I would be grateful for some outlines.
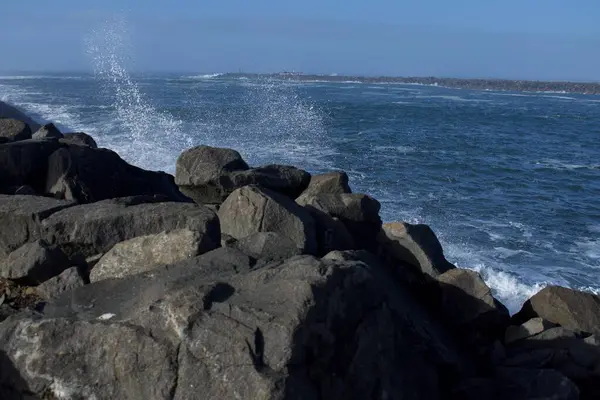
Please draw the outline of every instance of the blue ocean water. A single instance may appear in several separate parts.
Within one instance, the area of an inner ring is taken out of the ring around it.
[[[415,85],[308,82],[295,82],[266,78],[227,77],[219,74],[192,76],[172,74],[130,76],[116,60],[110,60],[97,75],[0,76],[0,99],[19,106],[38,119],[53,121],[64,130],[89,132],[101,146],[113,149],[130,162],[142,167],[174,172],[175,160],[182,150],[198,144],[237,148],[251,164],[289,163],[316,173],[339,168],[348,172],[353,190],[370,194],[381,202],[384,221],[400,220],[429,224],[439,236],[449,260],[457,265],[479,271],[501,299],[515,312],[526,298],[549,283],[599,292],[600,268],[600,97],[551,93],[527,93],[462,90]]]

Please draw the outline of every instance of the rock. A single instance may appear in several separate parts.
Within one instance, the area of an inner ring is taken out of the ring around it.
[[[532,399],[557,400],[579,400],[579,391],[576,385],[569,379],[557,371],[549,370],[533,370],[518,368],[499,368],[496,372],[496,380],[501,383],[496,393],[496,398],[501,399],[527,400]]]
[[[61,146],[58,142],[46,141],[24,140],[0,145],[0,173],[0,187],[4,187],[28,185],[32,187],[37,193],[42,194],[45,192],[46,179],[48,168],[48,157]]]
[[[37,130],[41,127],[37,122],[32,119],[15,107],[1,101],[0,102],[0,118],[7,118],[14,119],[25,122],[31,128],[32,132]]]
[[[302,204],[306,204],[306,198],[319,195],[320,194],[335,194],[352,193],[348,183],[349,181],[348,176],[344,171],[339,171],[316,175],[312,175],[308,187],[303,191],[298,200],[298,203]]]
[[[67,256],[59,249],[55,246],[50,246],[39,240],[34,242],[25,244],[23,246],[9,254],[4,260],[0,261],[0,276],[13,280],[26,285],[37,285],[45,281],[58,275],[67,268],[70,267],[70,262]]]
[[[447,261],[444,256],[442,247],[435,234],[429,226],[421,224],[415,225],[404,222],[383,223],[383,228],[379,234],[378,239],[381,249],[385,256],[396,262],[406,263],[410,265],[420,272],[434,278],[456,267]]]
[[[36,287],[38,293],[44,298],[48,300],[55,298],[65,292],[70,291],[85,285],[84,279],[81,276],[77,267],[72,267],[65,270],[57,276],[48,280]]]
[[[253,258],[268,261],[286,259],[302,253],[291,239],[274,232],[258,232],[239,240],[235,243],[234,247]]]
[[[333,217],[322,211],[312,207],[306,207],[315,221],[318,247],[317,255],[323,255],[335,250],[339,250],[341,251],[354,249],[356,246],[352,236],[344,224],[339,218]]]
[[[75,200],[81,203],[89,203],[112,198],[142,195],[161,195],[166,196],[172,201],[184,201],[185,197],[180,193],[171,176],[162,172],[147,171],[131,165],[120,158],[117,153],[107,149],[96,149],[86,146],[72,145],[59,149],[50,155],[48,162],[48,170],[45,188],[45,193],[67,200]]]
[[[505,333],[505,338],[504,343],[509,344],[533,336],[542,332],[548,329],[555,327],[556,325],[552,323],[541,318],[537,317],[538,318],[533,318],[522,324],[517,326],[513,325],[508,327]]]
[[[42,393],[57,395],[58,390],[68,391],[70,398],[125,399],[193,399],[198,397],[216,399],[335,398],[339,399],[404,398],[408,392],[414,399],[437,399],[447,391],[445,380],[461,372],[461,366],[443,333],[435,327],[419,307],[394,286],[390,277],[382,270],[370,268],[360,263],[326,263],[309,256],[296,256],[279,265],[237,273],[207,266],[205,261],[211,253],[233,249],[219,249],[183,263],[120,279],[108,279],[65,294],[47,305],[41,317],[22,316],[0,324],[0,348],[11,359],[31,393],[38,396]],[[14,380],[1,376],[0,386],[14,387]],[[222,260],[223,254],[211,260]]]
[[[205,250],[217,247],[220,241],[219,221],[215,213],[205,207],[190,203],[156,202],[165,199],[140,196],[108,200],[73,207],[54,214],[43,221],[44,237],[51,243],[59,245],[67,254],[84,258],[107,252],[117,243],[137,237],[184,228],[199,234],[201,243],[199,248]]]
[[[280,194],[253,186],[248,186],[235,190],[223,203],[218,212],[222,232],[239,240],[258,232],[274,232],[291,239],[302,252],[315,254],[317,250],[314,221],[308,212],[290,199]]]
[[[322,194],[314,196],[302,196],[297,199],[298,204],[302,205],[313,212],[320,211],[338,219],[344,224],[348,231],[352,236],[353,240],[357,247],[372,251],[376,251],[376,238],[378,233],[381,228],[381,220],[379,216],[380,204],[378,201],[364,194]]]
[[[221,246],[224,247],[235,247],[236,242],[237,244],[237,239],[234,238],[229,235],[225,234],[222,234],[221,237]]]
[[[232,188],[238,188],[249,185],[254,185],[274,191],[285,195],[293,199],[297,197],[305,190],[309,183],[311,178],[310,173],[292,166],[278,165],[268,165],[243,171],[235,171],[230,173],[228,177],[231,182],[229,186]]]
[[[41,238],[41,221],[55,213],[73,205],[71,202],[62,201],[44,197],[14,195],[16,196],[0,195],[0,260],[3,260],[6,256],[26,243],[34,241]]]
[[[480,338],[486,342],[489,338],[494,339],[503,334],[509,321],[509,314],[507,309],[492,296],[491,291],[477,272],[469,270],[456,268],[449,270],[438,276],[441,293],[440,306],[443,314],[450,323],[458,327],[470,337]]]
[[[91,282],[109,278],[119,278],[150,270],[160,265],[174,264],[214,249],[216,243],[204,240],[203,233],[186,229],[179,229],[152,235],[140,236],[118,243],[101,258],[91,271],[90,278]]]
[[[589,293],[579,291],[556,286],[548,286],[526,301],[522,308],[513,318],[516,323],[521,323],[531,318],[540,317],[550,322],[571,330],[597,334],[600,333],[600,296]]]
[[[71,133],[65,133],[60,141],[62,143],[68,144],[72,144],[86,146],[96,149],[99,147],[93,137],[83,132],[73,132]]]
[[[206,146],[197,146],[183,152],[179,157],[176,164],[176,169],[175,182],[183,193],[199,204],[208,203],[221,203],[229,194],[234,189],[223,187],[222,177],[227,175],[229,172],[249,169],[249,167],[237,151],[229,149],[217,148]]]
[[[8,141],[18,141],[22,140],[31,139],[31,135],[32,136],[30,127],[26,123],[19,120],[7,118],[0,118],[0,138],[4,138]]]
[[[57,129],[53,123],[48,123],[36,131],[31,137],[36,140],[52,138],[55,139],[59,139],[63,138],[63,134]]]

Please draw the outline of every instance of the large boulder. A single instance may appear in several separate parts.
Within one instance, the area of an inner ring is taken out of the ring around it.
[[[214,249],[215,243],[211,241],[205,241],[203,233],[186,229],[179,229],[151,235],[140,236],[118,243],[101,258],[91,271],[89,280],[93,282],[109,278],[118,278],[150,270],[160,265],[173,264]]]
[[[67,144],[73,144],[87,146],[95,149],[99,147],[93,137],[83,132],[73,132],[71,133],[65,133],[60,141]]]
[[[59,397],[65,393],[71,398],[122,399],[315,399],[319,398],[346,399],[390,398],[441,399],[463,368],[448,339],[388,276],[361,263],[337,263],[320,261],[310,256],[293,257],[284,263],[240,273],[235,269],[208,265],[211,252],[183,263],[120,279],[108,279],[65,294],[47,305],[42,316],[11,317],[0,325],[0,349],[12,362],[14,371],[22,376],[19,381],[0,373],[0,386],[14,388],[20,381],[33,394]]]
[[[7,118],[0,118],[0,138],[5,138],[9,141],[16,141],[30,139],[31,137],[31,131],[30,127],[26,123],[19,120]]]
[[[429,226],[421,224],[415,225],[404,222],[383,223],[383,229],[379,232],[378,239],[382,256],[393,262],[410,265],[416,273],[421,273],[434,278],[456,267],[447,261],[444,255],[442,247],[435,234]]]
[[[531,319],[520,325],[512,325],[508,327],[505,333],[505,337],[504,342],[508,344],[531,337],[551,328],[556,327],[556,325],[541,318],[537,317]]]
[[[48,123],[43,126],[35,132],[31,137],[36,140],[45,139],[59,139],[63,138],[63,135],[57,127],[52,123]]]
[[[600,296],[580,291],[557,286],[548,286],[526,301],[522,308],[514,317],[515,323],[521,323],[535,317],[539,317],[568,329],[590,333],[600,334]]]
[[[179,157],[176,164],[176,169],[175,182],[183,193],[195,201],[200,204],[207,203],[221,203],[229,194],[234,189],[223,186],[223,177],[227,177],[228,173],[234,171],[241,171],[249,169],[249,167],[240,154],[235,150],[205,146],[197,146],[183,152]]]
[[[356,245],[352,236],[346,227],[346,226],[341,220],[313,207],[306,207],[315,222],[318,248],[317,255],[324,255],[332,251],[338,250],[341,251],[354,249]]]
[[[31,186],[37,193],[41,194],[45,193],[46,178],[48,167],[48,159],[52,153],[59,149],[61,145],[57,142],[53,141],[45,141],[25,140],[0,145],[0,180],[0,187],[8,187],[12,186],[17,187],[24,185]]]
[[[219,246],[220,240],[219,222],[215,213],[208,208],[191,203],[164,202],[164,198],[131,197],[101,201],[96,203],[75,206],[54,214],[43,221],[44,237],[50,243],[59,245],[67,254],[85,258],[107,252],[117,243],[137,237],[179,229],[188,229],[200,235],[200,248],[205,250]]]
[[[290,257],[301,254],[301,250],[297,247],[295,242],[290,238],[274,232],[258,232],[236,241],[232,246],[257,260],[270,261],[290,258]]]
[[[235,189],[250,185],[255,185],[295,198],[306,188],[310,180],[310,174],[293,166],[271,165],[250,169],[248,165],[237,151],[229,149],[204,146],[197,146],[182,153],[177,161],[175,181],[182,192],[199,204],[221,204]]]
[[[323,174],[312,175],[308,186],[302,193],[298,202],[303,203],[305,202],[304,198],[321,194],[335,194],[352,193],[348,183],[349,181],[348,175],[342,171],[336,171]]]
[[[222,232],[239,240],[258,232],[274,232],[291,239],[302,252],[315,254],[317,250],[314,221],[308,212],[287,197],[269,190],[253,186],[247,186],[236,190],[224,201],[218,212]]]
[[[70,200],[75,200],[81,203],[89,203],[112,198],[140,195],[161,195],[166,196],[173,201],[181,201],[185,199],[174,183],[172,176],[162,172],[147,171],[129,164],[120,158],[118,154],[108,149],[96,149],[86,146],[70,145],[57,150],[48,158],[48,169],[45,192],[59,198]]]
[[[60,249],[55,246],[50,246],[40,240],[22,245],[23,246],[9,254],[4,260],[0,261],[0,276],[4,277],[26,285],[37,285],[46,281],[58,275],[71,266],[68,258]]]
[[[42,229],[41,222],[46,218],[55,213],[73,205],[73,203],[44,197],[19,195],[12,196],[6,195],[0,195],[0,260],[4,259],[6,256],[26,243],[34,241],[41,238],[42,234]]]
[[[1,101],[0,102],[0,118],[8,119],[6,118],[15,119],[21,121],[27,124],[31,128],[32,132],[36,131],[40,128],[40,124],[35,121],[17,108]]]
[[[343,223],[351,235],[356,246],[371,251],[375,251],[377,246],[377,235],[381,228],[381,219],[379,215],[380,207],[380,203],[373,198],[364,194],[360,194],[342,193],[343,194],[322,194],[311,196],[302,196],[297,199],[297,203],[303,206],[314,213],[319,211],[336,218]]]
[[[47,300],[53,299],[65,292],[70,291],[85,285],[86,281],[82,275],[78,267],[70,267],[58,275],[44,282],[36,287],[36,292],[43,298]]]

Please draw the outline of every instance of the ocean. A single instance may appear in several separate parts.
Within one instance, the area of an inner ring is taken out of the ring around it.
[[[557,284],[599,293],[600,283],[600,96],[553,93],[529,93],[462,90],[431,86],[314,81],[298,82],[270,77],[248,77],[213,74],[201,75],[169,74],[129,74],[116,59],[106,60],[95,74],[51,74],[0,76],[0,100],[16,105],[40,121],[54,121],[62,131],[83,131],[92,135],[102,147],[111,148],[131,163],[144,168],[174,173],[176,159],[184,149],[200,144],[237,149],[250,164],[282,163],[295,165],[314,173],[340,169],[349,173],[352,190],[372,195],[382,203],[382,220],[429,224],[441,240],[447,258],[457,266],[477,270],[512,312],[544,285]]]

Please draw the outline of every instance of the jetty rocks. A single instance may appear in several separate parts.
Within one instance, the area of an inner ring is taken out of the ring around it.
[[[432,228],[400,221],[383,224],[379,216],[380,202],[365,194],[353,193],[347,175],[340,170],[316,175],[288,165],[249,166],[235,150],[201,146],[184,151],[177,161],[176,176],[134,167],[84,133],[63,134],[54,126],[34,126],[13,117],[0,120],[0,222],[0,399],[140,399],[149,400],[238,399],[307,400],[316,399],[492,399],[600,399],[600,297],[560,287],[547,287],[527,301],[520,312],[511,317],[477,272],[454,267],[446,258]]]

